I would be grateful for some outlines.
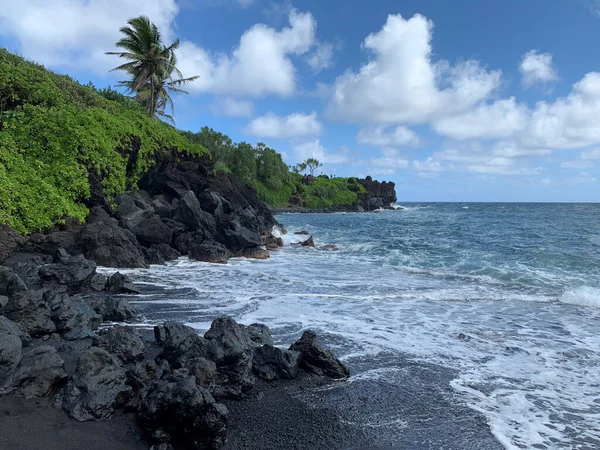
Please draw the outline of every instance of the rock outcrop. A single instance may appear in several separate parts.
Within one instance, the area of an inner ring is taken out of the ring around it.
[[[335,356],[327,347],[318,341],[316,333],[311,330],[306,330],[303,334],[300,340],[296,341],[289,349],[301,353],[301,360],[300,367],[308,372],[321,376],[326,376],[336,379],[347,378],[350,374],[348,367],[338,359]]]

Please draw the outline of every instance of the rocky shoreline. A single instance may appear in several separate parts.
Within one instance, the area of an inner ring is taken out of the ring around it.
[[[144,335],[134,325],[139,314],[120,294],[138,293],[132,281],[118,272],[109,277],[96,272],[97,265],[118,268],[141,268],[186,256],[201,261],[225,264],[230,257],[269,258],[269,252],[283,246],[283,241],[271,233],[274,227],[285,233],[251,187],[241,185],[229,174],[215,173],[209,160],[168,152],[138,182],[140,189],[111,199],[103,195],[102,180],[90,176],[91,193],[89,218],[82,224],[69,222],[44,234],[39,233],[23,238],[7,227],[0,226],[0,400],[0,406],[7,404],[27,409],[18,396],[65,411],[69,418],[80,423],[111,420],[119,416],[132,416],[137,432],[155,450],[178,448],[201,449],[221,449],[227,441],[227,408],[220,402],[229,399],[241,399],[251,392],[257,377],[268,381],[296,378],[301,371],[321,377],[346,379],[350,372],[309,330],[287,350],[274,346],[267,326],[256,324],[246,327],[227,317],[217,318],[204,335],[178,322],[155,326],[153,335]],[[12,415],[10,406],[4,414]]]
[[[167,323],[155,327],[153,334],[144,333],[133,327],[138,313],[119,294],[136,292],[134,285],[120,273],[105,277],[96,272],[96,265],[82,256],[71,256],[61,248],[54,254],[52,262],[35,260],[41,255],[26,256],[17,251],[0,268],[0,388],[0,407],[26,405],[18,396],[33,402],[52,400],[47,403],[36,403],[63,410],[69,418],[77,422],[104,421],[127,414],[137,431],[155,450],[176,448],[205,449],[221,449],[227,441],[227,408],[220,402],[227,399],[242,399],[252,391],[257,377],[267,381],[295,379],[301,371],[320,377],[343,379],[349,376],[348,368],[321,344],[313,332],[308,331],[288,349],[274,347],[268,327],[258,324],[244,326],[227,317],[217,318],[203,337],[194,329],[178,323]],[[17,272],[28,275],[25,282]],[[13,407],[4,411],[10,417]]]

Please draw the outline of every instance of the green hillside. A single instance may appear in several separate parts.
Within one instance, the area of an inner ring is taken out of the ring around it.
[[[160,121],[151,120],[137,102],[110,89],[97,91],[93,86],[84,86],[67,76],[54,74],[43,67],[0,49],[0,223],[8,224],[19,232],[26,233],[43,230],[70,217],[82,219],[88,214],[84,201],[90,197],[89,176],[100,175],[105,194],[116,194],[134,186],[140,174],[148,168],[157,152],[171,148],[199,155],[207,152],[202,146],[190,143],[174,128]]]

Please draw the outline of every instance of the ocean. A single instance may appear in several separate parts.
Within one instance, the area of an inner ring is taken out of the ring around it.
[[[145,290],[141,295],[131,299],[144,313],[146,324],[178,319],[204,331],[216,316],[229,315],[244,324],[262,322],[271,327],[277,344],[288,346],[307,328],[315,329],[343,360],[348,361],[357,379],[391,379],[404,368],[378,364],[381,355],[397,354],[411,361],[449,367],[455,375],[450,383],[455,400],[482,414],[498,442],[507,449],[600,449],[600,204],[409,203],[397,210],[374,213],[322,214],[282,214],[276,218],[287,228],[286,245],[265,261],[233,259],[226,266],[182,260],[148,269],[128,271]],[[318,246],[336,243],[338,250],[328,251],[291,245],[305,238],[297,231],[309,231]],[[385,426],[401,430],[405,423],[386,416]]]

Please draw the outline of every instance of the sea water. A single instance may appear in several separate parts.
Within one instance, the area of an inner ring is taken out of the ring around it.
[[[288,346],[308,327],[322,334],[327,343],[347,362],[373,360],[373,364],[354,364],[363,368],[353,375],[362,379],[388,377],[395,367],[377,367],[377,355],[396,351],[417,361],[440,364],[458,371],[451,385],[460,400],[485,416],[496,439],[508,449],[589,449],[600,448],[600,204],[483,204],[435,203],[404,205],[403,209],[359,214],[285,214],[277,217],[289,232],[283,236],[286,245],[265,261],[234,259],[226,266],[184,260],[131,272],[145,288],[143,295],[131,299],[143,310],[147,324],[179,319],[199,329],[207,329],[215,316],[230,315],[242,323],[263,322],[273,330],[276,343]],[[335,252],[291,245],[306,238],[294,232],[309,231],[317,246],[337,244]]]

